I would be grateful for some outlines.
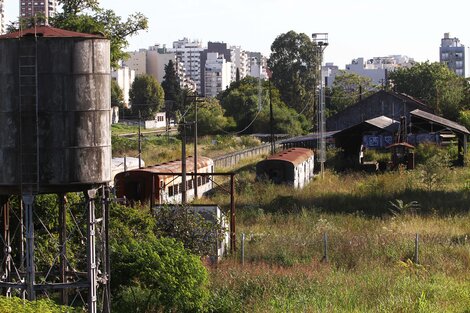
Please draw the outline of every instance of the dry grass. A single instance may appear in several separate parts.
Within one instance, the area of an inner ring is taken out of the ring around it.
[[[254,182],[253,167],[245,166],[246,172],[239,173],[237,185],[237,234],[246,233],[245,267],[240,265],[240,253],[229,258],[211,270],[213,297],[210,311],[219,312],[470,312],[470,214],[468,210],[468,191],[464,188],[468,173],[466,169],[454,169],[448,184],[439,189],[426,192],[412,172],[397,172],[378,175],[327,173],[325,180],[317,179],[301,191],[285,186],[276,186],[266,182]],[[404,203],[417,199],[421,206],[416,214],[407,213],[394,216],[389,211],[392,199],[404,199]],[[323,253],[322,238],[325,231],[328,235],[329,263],[321,263]],[[419,264],[413,264],[415,233],[420,234]],[[210,201],[227,206],[228,196],[216,193]]]

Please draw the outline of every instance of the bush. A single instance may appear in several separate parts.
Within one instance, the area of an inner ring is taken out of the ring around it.
[[[62,313],[66,312],[70,313],[77,312],[83,312],[81,308],[75,308],[64,306],[57,305],[53,301],[46,299],[34,301],[24,301],[21,299],[16,297],[8,298],[0,296],[0,312],[5,313],[33,313],[37,312],[46,313]]]
[[[118,205],[114,205],[110,213],[111,231],[110,235],[112,278],[111,282],[112,292],[115,296],[113,302],[113,312],[203,312],[209,297],[208,288],[208,274],[200,259],[185,249],[182,243],[170,238],[158,238],[154,233],[156,229],[155,219],[150,215],[149,211],[137,208],[130,208]]]

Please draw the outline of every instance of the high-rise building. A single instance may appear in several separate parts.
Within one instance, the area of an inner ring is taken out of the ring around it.
[[[121,67],[112,71],[111,74],[112,79],[116,80],[123,93],[124,107],[129,107],[129,92],[131,88],[133,82],[135,78],[135,71],[126,66],[121,66]]]
[[[455,72],[458,76],[465,77],[465,45],[461,44],[459,38],[450,38],[450,33],[444,33],[444,38],[441,39],[440,54],[440,62],[447,65],[451,70]]]
[[[0,34],[3,34],[5,32],[4,15],[4,8],[3,6],[4,0],[0,0]]]
[[[201,79],[201,75],[203,75],[203,70],[201,62],[201,54],[204,50],[202,45],[202,41],[192,41],[187,38],[182,38],[184,39],[173,42],[173,48],[168,50],[168,52],[172,52],[176,54],[177,60],[183,64],[186,74],[187,81],[193,83],[196,87],[197,94],[201,94],[202,88]]]
[[[238,69],[239,76],[240,80],[241,79],[245,78],[248,74],[249,68],[249,61],[248,54],[239,46],[233,46],[230,48],[231,52],[231,59],[233,64],[233,68],[232,79],[234,82],[236,79],[236,75]]]
[[[56,13],[58,5],[58,0],[20,0],[19,3],[20,13],[20,17],[25,18],[43,15],[45,18],[47,23],[48,19]]]
[[[204,97],[215,97],[229,86],[232,81],[232,63],[226,60],[224,55],[216,52],[207,52],[207,58],[205,62],[204,73],[205,82],[204,87]]]

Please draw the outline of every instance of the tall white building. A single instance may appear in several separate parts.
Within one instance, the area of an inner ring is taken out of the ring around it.
[[[455,72],[458,76],[465,77],[465,45],[461,44],[459,38],[450,38],[450,33],[444,33],[444,38],[441,39],[440,54],[440,62],[447,65],[451,70]]]
[[[116,81],[123,92],[124,104],[125,107],[129,107],[129,92],[131,88],[133,82],[135,78],[135,71],[126,66],[121,66],[120,68],[112,71],[111,74],[112,79],[116,80]]]
[[[231,48],[230,46],[231,54],[231,61],[233,64],[232,82],[236,80],[236,76],[237,68],[239,73],[240,79],[241,79],[245,78],[248,74],[249,68],[249,58],[247,53],[239,46],[232,46]]]
[[[268,79],[267,70],[267,58],[261,55],[261,53],[256,53],[250,52],[252,53],[248,53],[249,59],[249,63],[248,76],[264,79]]]
[[[4,5],[4,1],[2,0],[0,0],[0,34],[1,34],[5,33],[5,26]]]
[[[207,55],[207,59],[205,63],[205,69],[204,73],[205,81],[205,88],[204,93],[206,97],[215,97],[229,86],[232,81],[232,62],[228,62],[223,55],[216,52],[208,52]]]
[[[35,16],[41,14],[46,18],[46,25],[49,18],[53,16],[57,12],[58,4],[58,0],[20,0],[19,3],[20,17],[26,18]]]
[[[167,51],[175,53],[177,60],[183,64],[186,73],[186,77],[188,81],[192,81],[195,85],[198,94],[201,94],[202,89],[201,84],[201,71],[203,71],[201,63],[201,54],[204,50],[202,43],[202,41],[192,41],[187,38],[182,38],[184,39],[173,42],[173,48]]]

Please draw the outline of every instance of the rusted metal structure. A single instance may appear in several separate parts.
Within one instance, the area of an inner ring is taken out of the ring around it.
[[[214,163],[212,159],[203,156],[199,156],[196,163],[196,170],[195,170],[193,157],[186,158],[186,183],[183,187],[182,167],[184,162],[177,160],[149,166],[120,173],[115,176],[115,184],[116,194],[118,198],[126,197],[126,199],[132,202],[140,201],[142,203],[149,203],[152,208],[155,204],[173,203],[183,203],[183,192],[187,193],[186,201],[195,198],[195,190],[198,189],[198,196],[212,189],[213,185],[210,175],[202,176],[198,174],[210,173],[214,172]]]
[[[82,293],[87,294],[88,312],[98,312],[98,286],[100,282],[105,283],[103,311],[109,311],[109,262],[106,239],[107,229],[107,187],[111,174],[110,100],[110,42],[101,35],[85,34],[62,30],[46,26],[41,26],[0,36],[0,49],[2,53],[0,61],[0,153],[3,162],[0,171],[0,193],[2,200],[4,258],[1,270],[0,287],[7,295],[21,294],[28,299],[35,299],[37,293],[48,293],[60,290],[64,304],[69,304],[79,298],[84,299]],[[53,241],[55,237],[46,226],[50,223],[34,208],[36,196],[40,194],[58,194],[59,204],[57,253],[49,268],[39,268],[45,264],[35,252],[35,227],[43,227]],[[70,263],[70,253],[66,247],[71,235],[66,226],[67,218],[71,216],[78,232],[86,226],[86,234],[79,233],[86,246],[83,251],[85,268],[79,269]],[[84,204],[79,211],[86,224],[82,226],[66,202],[66,192],[84,192]],[[20,197],[19,207],[9,207],[8,198],[13,195]],[[97,197],[103,200],[103,210],[98,213],[94,207]],[[72,293],[77,290],[79,294],[74,297]]]
[[[292,185],[296,188],[302,188],[313,178],[314,166],[314,154],[311,149],[303,148],[290,148],[292,149],[285,150],[271,156],[264,160],[257,163],[256,169],[257,179],[267,178],[277,184],[283,183]]]

